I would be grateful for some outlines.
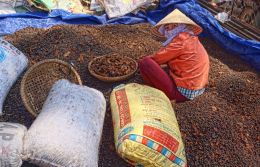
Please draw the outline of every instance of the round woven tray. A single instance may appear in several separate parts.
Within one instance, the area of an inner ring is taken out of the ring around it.
[[[76,71],[70,64],[60,60],[54,59],[49,59],[40,62],[34,65],[27,71],[22,79],[21,85],[21,89],[20,89],[23,102],[24,102],[26,108],[32,115],[37,116],[41,110],[44,102],[46,99],[48,95],[50,90],[55,82],[61,79],[66,79],[72,82],[77,84],[82,85],[82,82],[79,75]]]
[[[130,73],[129,74],[117,77],[107,77],[99,75],[94,72],[91,67],[92,63],[98,59],[105,57],[103,56],[101,57],[97,57],[90,61],[88,65],[88,69],[91,75],[100,80],[106,82],[115,82],[125,80],[131,77],[136,71],[138,67],[138,63],[133,59],[129,57],[122,57],[129,60],[135,62],[135,69]]]

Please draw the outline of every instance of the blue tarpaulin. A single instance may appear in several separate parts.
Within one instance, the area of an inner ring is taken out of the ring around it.
[[[228,51],[235,54],[240,55],[241,58],[248,62],[258,70],[260,71],[260,42],[255,41],[251,40],[246,40],[222,28],[221,26],[211,13],[197,4],[195,0],[161,0],[160,5],[157,9],[146,13],[139,12],[137,15],[129,14],[125,16],[117,18],[112,19],[108,19],[107,15],[98,16],[83,14],[74,14],[61,10],[53,10],[50,14],[42,12],[20,14],[0,15],[0,35],[4,35],[11,34],[18,30],[28,27],[45,28],[50,27],[54,25],[61,24],[90,24],[94,25],[117,24],[135,24],[147,22],[151,23],[153,25],[155,24],[164,17],[176,8],[180,10],[192,19],[199,25],[204,29],[203,33],[215,41]]]

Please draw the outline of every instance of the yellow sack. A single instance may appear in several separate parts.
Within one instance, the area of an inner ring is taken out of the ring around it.
[[[110,98],[113,121],[115,144],[118,154],[128,162],[135,166],[142,167],[173,167],[177,166],[186,167],[187,163],[185,155],[184,145],[182,141],[176,117],[170,102],[166,95],[161,91],[148,86],[139,85],[135,83],[124,85],[122,85],[114,89]]]

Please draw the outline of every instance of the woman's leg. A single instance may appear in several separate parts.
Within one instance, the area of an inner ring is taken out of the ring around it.
[[[167,95],[170,100],[176,100],[176,102],[182,102],[187,100],[187,98],[182,95],[177,89],[177,87],[176,85],[166,72],[161,68],[159,64],[156,63],[153,59],[149,57],[146,57],[139,61],[139,67],[141,75],[145,83],[150,86],[154,87],[162,91]]]

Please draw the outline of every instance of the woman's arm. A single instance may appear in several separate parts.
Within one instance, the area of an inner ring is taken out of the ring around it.
[[[153,55],[152,54],[152,59],[156,61],[159,64],[164,64],[180,55],[180,53],[181,53],[183,49],[183,45],[181,41],[175,40],[173,40],[167,47],[161,48],[158,52]]]

